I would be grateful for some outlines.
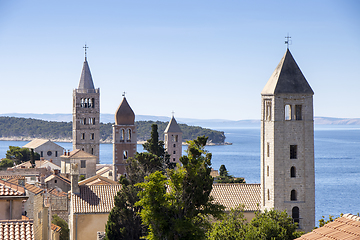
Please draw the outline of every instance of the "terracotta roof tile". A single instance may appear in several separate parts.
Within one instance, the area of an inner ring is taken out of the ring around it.
[[[120,184],[117,182],[112,180],[105,177],[103,177],[100,175],[95,175],[91,177],[83,180],[79,182],[79,185],[113,185]]]
[[[31,184],[25,183],[25,189],[35,194],[37,194],[42,192],[44,191],[40,188],[36,186]],[[18,185],[18,179],[11,179],[7,181],[11,183],[12,183],[16,185]]]
[[[244,211],[259,211],[259,205],[261,200],[260,189],[260,184],[252,184],[230,183],[226,184],[213,184],[213,188],[210,195],[214,197],[215,201],[225,206],[227,208],[224,210],[228,211],[232,208],[236,208],[240,205],[244,204]]]
[[[349,214],[345,214],[343,217],[338,218],[331,222],[304,235],[297,239],[314,240],[312,239],[321,240],[341,240],[345,239],[350,240],[360,239],[360,217]]]
[[[61,227],[58,226],[52,223],[51,224],[51,230],[55,231],[56,232],[60,232],[61,231]]]
[[[0,239],[5,240],[15,239],[24,240],[34,240],[33,224],[33,220],[0,220]]]
[[[49,188],[48,193],[49,193],[58,197],[63,197],[67,196],[67,193],[62,191],[59,191],[59,188],[55,187],[50,189]]]
[[[72,194],[71,199],[72,208],[74,213],[109,213],[114,205],[114,197],[121,188],[121,185],[117,184],[118,185],[79,185],[80,190],[80,194]]]
[[[25,191],[24,187],[22,187],[18,185],[10,183],[6,181],[0,180],[0,196],[25,196]]]

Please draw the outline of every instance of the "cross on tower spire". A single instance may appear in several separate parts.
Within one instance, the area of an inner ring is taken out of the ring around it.
[[[122,94],[123,97],[125,97],[126,92],[124,91]]]
[[[174,111],[172,111],[172,117],[174,117]]]
[[[287,49],[289,49],[289,45],[291,45],[292,41],[288,39],[292,39],[291,38],[288,33],[287,36],[284,38],[286,38],[285,43],[287,45]]]
[[[90,48],[88,47],[87,47],[86,43],[84,47],[83,47],[85,50],[85,62],[87,59],[87,48]]]

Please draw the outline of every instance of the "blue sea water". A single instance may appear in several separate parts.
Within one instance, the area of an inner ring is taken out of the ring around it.
[[[350,213],[355,214],[360,213],[360,126],[320,125],[315,125],[315,166],[316,196],[316,209],[315,216],[317,221],[323,216],[327,217],[330,215],[338,216],[342,213]],[[219,169],[220,165],[224,164],[231,175],[239,177],[244,177],[247,183],[260,183],[260,127],[247,126],[240,128],[215,128],[218,130],[224,131],[226,136],[226,141],[233,143],[232,145],[216,146],[207,146],[206,149],[213,154],[212,162],[213,169]],[[100,149],[100,159],[101,163],[112,163],[112,144],[101,144]],[[9,145],[16,146],[24,146],[27,142],[20,141],[0,141],[0,157],[4,157]],[[57,143],[66,149],[72,149],[72,143]],[[142,146],[138,145],[138,153],[143,151]],[[182,148],[185,150],[186,146]]]

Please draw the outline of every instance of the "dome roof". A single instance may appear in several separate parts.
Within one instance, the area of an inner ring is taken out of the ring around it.
[[[129,105],[125,97],[124,97],[117,110],[115,114],[115,124],[118,125],[134,125],[135,123],[135,115],[133,111]]]

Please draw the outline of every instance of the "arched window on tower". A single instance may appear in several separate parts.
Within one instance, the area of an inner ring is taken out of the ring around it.
[[[81,103],[80,104],[81,108],[84,108],[84,100],[85,99],[81,98]]]
[[[291,178],[295,178],[296,176],[296,169],[293,165],[290,170],[290,176]]]
[[[96,99],[92,98],[92,108],[96,107],[95,106],[95,100]]]
[[[294,223],[298,223],[298,224],[300,223],[300,219],[299,208],[296,206],[292,208],[292,215],[293,221]],[[298,227],[299,229],[299,224]]]
[[[87,98],[85,98],[84,103],[84,108],[87,108],[88,107],[88,103]]]
[[[268,200],[270,200],[270,192],[268,188],[267,191]]]
[[[296,190],[293,189],[291,192],[291,199],[289,200],[293,201],[296,201],[297,199],[297,195]]]
[[[88,100],[88,107],[91,108],[92,108],[92,99],[90,97]]]
[[[122,143],[125,139],[125,130],[123,129],[121,129],[120,140]]]
[[[133,136],[131,136],[132,132],[131,134],[131,129],[128,129],[127,132],[127,141],[130,142],[131,141],[131,137]]]

